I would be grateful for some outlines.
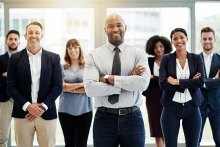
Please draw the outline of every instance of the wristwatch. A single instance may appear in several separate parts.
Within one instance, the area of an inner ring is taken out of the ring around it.
[[[110,75],[106,75],[104,76],[106,83],[110,84],[108,80],[109,76]]]
[[[38,106],[43,110],[46,111],[46,108],[45,107],[41,105],[42,106]]]

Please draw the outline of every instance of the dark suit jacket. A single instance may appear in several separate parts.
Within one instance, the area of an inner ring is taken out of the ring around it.
[[[150,81],[148,88],[144,91],[143,91],[142,95],[143,95],[147,98],[148,98],[150,90],[153,86],[158,87],[159,87],[158,76],[154,76],[152,80],[151,78]],[[151,75],[154,75],[154,71],[153,68],[154,70],[154,65],[155,57],[149,57],[148,60],[149,67],[151,72]]]
[[[172,101],[175,92],[181,92],[183,93],[186,88],[188,88],[192,98],[194,105],[198,107],[202,103],[203,99],[203,97],[200,88],[203,87],[205,74],[204,76],[204,64],[202,60],[200,55],[195,54],[191,53],[187,53],[188,62],[189,66],[190,74],[190,78],[188,79],[179,79],[180,83],[180,85],[173,85],[168,83],[167,80],[168,77],[171,76],[176,79],[176,52],[173,53],[164,55],[163,56],[160,64],[159,77],[159,83],[160,87],[163,91],[162,97],[161,100],[163,106],[165,107],[169,107]],[[196,79],[192,79],[193,77],[197,72],[201,73],[201,74],[200,78]]]
[[[10,98],[6,91],[6,85],[7,87],[6,81],[6,77],[4,77],[3,78],[2,73],[7,72],[9,57],[8,52],[6,52],[6,53],[0,56],[0,102],[5,102],[9,100]]]
[[[25,116],[28,112],[23,111],[22,106],[27,102],[32,103],[31,92],[31,84],[32,84],[29,60],[26,49],[23,50],[12,55],[10,59],[8,67],[7,84],[7,91],[14,101],[13,111],[12,113],[12,117],[21,118],[25,118]],[[40,82],[38,96],[37,103],[44,103],[48,106],[48,110],[43,113],[42,118],[48,120],[57,118],[56,108],[55,101],[60,94],[62,90],[62,73],[61,68],[60,59],[59,55],[47,51],[43,49],[42,50],[41,65],[41,69]]]
[[[204,100],[200,107],[201,110],[206,108],[208,102],[209,102],[212,109],[216,110],[220,109],[220,78],[214,79],[213,78],[216,74],[217,72],[220,68],[220,55],[216,53],[213,53],[213,55],[210,70],[209,77],[208,75],[207,77],[205,73],[205,86],[207,88],[201,88],[202,93],[204,98]],[[204,60],[203,55],[202,53],[200,54],[203,60]],[[207,78],[208,77],[210,78]]]

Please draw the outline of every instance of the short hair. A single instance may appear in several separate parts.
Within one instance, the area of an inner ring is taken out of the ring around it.
[[[175,28],[175,29],[171,31],[170,38],[172,41],[172,35],[177,32],[182,32],[187,38],[187,33],[185,29],[181,28]]]
[[[26,31],[28,27],[28,26],[32,25],[36,25],[40,27],[43,32],[43,28],[41,24],[42,23],[40,23],[36,21],[35,21],[33,22],[32,22],[26,26]]]
[[[146,45],[146,49],[145,49],[147,53],[151,55],[155,55],[154,49],[157,42],[161,42],[163,44],[164,48],[164,54],[170,53],[173,49],[172,50],[172,45],[169,39],[168,39],[165,37],[156,35],[151,37],[150,37],[147,42]]]
[[[212,32],[215,38],[215,32],[212,28],[208,27],[205,27],[201,29],[201,35],[202,37],[202,33],[207,32]]]
[[[79,41],[76,39],[71,39],[67,41],[66,45],[66,49],[64,57],[64,59],[65,63],[63,67],[65,68],[63,69],[67,69],[71,64],[71,59],[68,53],[68,49],[67,48],[71,46],[71,45],[74,46],[74,45],[79,46],[80,53],[79,54],[79,60],[80,68],[85,68],[85,65],[84,52],[81,46]]]
[[[6,41],[7,40],[10,34],[17,34],[20,39],[20,35],[18,31],[16,30],[11,30],[7,33],[6,37]]]

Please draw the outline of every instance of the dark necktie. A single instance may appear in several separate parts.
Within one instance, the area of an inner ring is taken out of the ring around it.
[[[116,51],[116,52],[114,56],[112,68],[112,75],[121,75],[121,63],[119,55],[119,48],[117,47],[116,46],[114,50]],[[112,104],[113,104],[117,103],[119,98],[119,94],[112,94],[114,95],[110,95],[108,99],[108,101]]]

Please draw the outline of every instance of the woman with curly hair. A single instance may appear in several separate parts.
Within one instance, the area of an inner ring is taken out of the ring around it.
[[[146,51],[149,55],[153,55],[155,57],[149,57],[148,59],[149,65],[151,72],[151,76],[150,83],[146,91],[143,92],[143,94],[146,98],[146,103],[148,115],[150,131],[150,136],[155,138],[156,143],[156,147],[164,147],[164,142],[163,135],[160,123],[160,118],[162,111],[162,105],[160,101],[162,94],[162,90],[160,89],[158,81],[159,73],[160,62],[163,55],[171,52],[172,50],[172,46],[170,42],[166,37],[162,37],[157,35],[150,37],[146,44]]]
[[[87,147],[87,141],[90,128],[92,119],[92,99],[86,95],[83,82],[83,76],[85,65],[84,55],[82,47],[77,39],[71,39],[67,42],[66,47],[65,55],[64,57],[65,63],[62,68],[63,74],[63,91],[60,97],[59,110],[59,118],[61,126],[64,136],[65,143],[65,147]]]

